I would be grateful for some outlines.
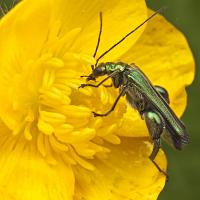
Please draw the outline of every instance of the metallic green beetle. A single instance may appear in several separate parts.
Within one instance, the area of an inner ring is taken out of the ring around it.
[[[126,99],[131,106],[137,110],[145,121],[152,141],[153,141],[153,150],[150,156],[150,160],[153,162],[160,172],[164,173],[167,177],[167,173],[162,170],[157,164],[154,160],[159,150],[160,146],[160,138],[162,138],[169,144],[176,149],[181,150],[184,145],[189,143],[189,139],[188,134],[184,125],[183,124],[169,106],[169,98],[168,93],[165,89],[160,86],[154,86],[144,73],[134,64],[128,64],[121,62],[107,62],[98,64],[95,68],[92,66],[93,72],[88,76],[82,76],[87,77],[87,81],[92,80],[96,80],[97,77],[106,75],[108,76],[96,85],[90,84],[83,84],[79,87],[82,88],[87,86],[94,87],[98,87],[111,77],[114,88],[119,88],[119,94],[110,110],[103,114],[93,112],[95,117],[99,116],[103,117],[109,115],[115,108],[121,96],[126,96]],[[121,42],[128,36],[141,26],[140,24],[138,27],[129,33],[117,43],[102,55],[104,55]],[[150,19],[158,13],[157,11],[143,23]],[[100,13],[101,24],[100,29],[100,34],[102,27],[102,16]],[[97,44],[95,55],[98,48]],[[100,39],[98,39],[99,44]]]

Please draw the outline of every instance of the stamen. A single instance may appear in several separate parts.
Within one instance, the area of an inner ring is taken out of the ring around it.
[[[32,141],[31,127],[31,123],[28,123],[25,128],[24,131],[24,135],[26,139],[30,141],[31,139]]]
[[[95,131],[94,129],[86,128],[80,131],[76,131],[70,132],[67,134],[57,134],[57,133],[55,134],[58,139],[62,141],[65,141],[66,143],[73,144],[85,142],[90,140],[94,138],[95,136]]]
[[[88,162],[77,155],[75,151],[71,148],[70,149],[71,154],[73,158],[73,159],[83,167],[89,170],[93,171],[95,168],[93,165]]]
[[[51,135],[54,131],[55,133],[55,128],[54,130],[53,126],[48,123],[44,121],[40,118],[39,119],[37,125],[38,129],[43,133],[47,135]]]
[[[45,135],[41,133],[39,133],[37,139],[37,147],[42,156],[45,157],[46,156],[46,152],[44,143],[44,139]]]
[[[57,139],[55,135],[53,135],[49,137],[49,140],[52,147],[55,151],[60,152],[67,152],[69,149],[67,145],[68,144],[66,144],[61,141]]]
[[[79,155],[84,157],[88,159],[91,159],[95,157],[93,156],[97,153],[96,152],[95,150],[90,148],[88,144],[89,143],[83,143],[81,144],[73,145],[74,148]]]
[[[76,159],[72,159],[74,158],[72,157],[70,153],[70,155],[66,153],[62,153],[61,156],[63,160],[66,164],[66,165],[70,165],[68,164],[72,165],[76,165],[78,163],[74,160]]]
[[[113,134],[109,135],[107,135],[103,137],[105,140],[113,144],[120,144],[121,142],[120,138],[117,136]]]
[[[12,133],[15,137],[17,135],[23,131],[26,123],[24,120],[23,122],[19,123],[15,128]]]
[[[55,68],[60,68],[64,67],[65,64],[64,61],[59,58],[54,57],[52,58],[45,63],[46,67]]]
[[[61,126],[57,127],[56,131],[55,129],[55,134],[67,134],[73,131],[74,129],[74,127],[70,124],[62,124]]]
[[[44,73],[42,84],[42,88],[44,89],[48,89],[53,84],[55,80],[55,74],[54,70],[52,70],[46,69]]]
[[[107,88],[102,87],[101,90],[102,90],[101,93],[101,102],[104,104],[102,105],[107,105],[109,100],[109,95],[107,91]]]
[[[83,54],[71,53],[65,53],[63,57],[64,60],[70,63],[71,60],[71,62],[73,61],[74,63],[74,59],[75,60],[79,62],[81,62],[81,64],[86,65],[92,65],[96,63],[96,61],[94,57]]]
[[[45,121],[49,123],[56,124],[61,124],[65,123],[66,119],[66,116],[60,113],[53,112],[41,111],[38,113],[40,114],[40,118]]]
[[[98,136],[105,137],[103,136],[114,134],[112,133],[116,132],[118,127],[117,124],[113,124],[105,128],[100,129],[99,134],[98,132]]]
[[[71,94],[72,90],[72,89],[64,84],[60,83],[56,83],[52,85],[54,87],[58,89],[63,92],[64,92],[65,95],[69,96]]]
[[[88,108],[84,106],[67,105],[66,105],[62,107],[62,111],[61,112],[67,116],[71,118],[78,118],[76,119],[80,118],[81,119],[89,117],[91,114],[91,110]]]
[[[46,158],[47,163],[51,165],[56,165],[57,163],[57,162],[52,153],[52,149],[50,145],[49,137],[45,137],[44,140],[45,138],[44,142],[45,140],[45,146],[47,154],[45,160]]]
[[[2,71],[3,81],[8,91],[9,100],[6,108],[6,112],[1,115],[5,123],[12,131],[13,136],[21,135],[27,140],[29,145],[36,140],[36,146],[38,151],[50,165],[56,165],[58,158],[63,160],[67,165],[79,165],[89,170],[94,170],[95,168],[90,162],[91,159],[100,158],[105,158],[110,150],[104,146],[106,141],[113,144],[119,144],[121,139],[115,134],[119,126],[117,123],[113,124],[109,117],[107,121],[100,117],[94,118],[92,112],[98,109],[102,112],[111,106],[113,102],[115,94],[114,90],[102,87],[96,88],[85,87],[80,90],[78,88],[80,85],[85,83],[85,79],[79,78],[83,74],[88,74],[90,71],[90,65],[95,64],[95,60],[92,56],[72,51],[74,42],[81,29],[73,29],[63,38],[60,31],[60,22],[54,25],[54,30],[50,30],[47,43],[41,51],[41,55],[35,60],[27,61],[26,66],[18,66],[14,73],[11,65],[9,65]],[[121,118],[125,109],[122,110],[118,109],[114,116]],[[13,80],[9,79],[15,74]],[[11,99],[11,93],[14,94]]]

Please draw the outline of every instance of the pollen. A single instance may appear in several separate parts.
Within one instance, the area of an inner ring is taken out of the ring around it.
[[[124,106],[118,106],[109,116],[102,118],[93,116],[92,111],[103,113],[110,109],[119,91],[112,88],[106,88],[102,86],[98,88],[93,88],[87,87],[79,89],[79,86],[86,81],[81,75],[88,75],[91,71],[91,65],[95,64],[95,59],[89,55],[73,52],[72,41],[74,41],[82,29],[76,28],[70,31],[63,37],[59,35],[59,21],[49,34],[48,42],[46,42],[40,55],[33,59],[29,59],[21,63],[18,62],[20,54],[15,56],[10,64],[9,62],[2,72],[3,81],[0,87],[1,91],[4,91],[4,95],[0,101],[7,103],[1,112],[4,122],[12,131],[13,137],[24,137],[27,142],[33,142],[36,146],[39,153],[48,163],[54,165],[57,163],[57,159],[61,157],[67,165],[79,165],[84,168],[90,170],[94,170],[95,166],[89,162],[96,157],[103,158],[109,153],[109,149],[105,147],[104,143],[120,144],[120,138],[116,134],[116,130],[120,128],[121,121],[126,108],[123,98],[119,103]]]

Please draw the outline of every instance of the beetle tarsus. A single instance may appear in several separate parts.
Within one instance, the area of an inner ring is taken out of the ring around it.
[[[88,84],[82,84],[77,88],[80,89],[78,88],[83,88]]]
[[[168,172],[166,172],[160,168],[158,164],[153,160],[149,157],[152,162],[156,167],[160,173],[161,173],[166,177],[166,181],[168,181],[169,177],[170,176],[166,173]]]
[[[107,85],[103,84],[104,87],[107,88],[113,87],[113,85],[111,84]]]
[[[82,84],[77,88],[83,88],[88,86],[93,87],[98,87],[98,85],[88,84]]]
[[[94,112],[92,112],[95,118],[96,117],[101,117],[109,115],[106,113],[107,114],[102,114]]]

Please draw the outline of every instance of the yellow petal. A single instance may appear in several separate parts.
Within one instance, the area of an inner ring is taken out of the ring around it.
[[[38,1],[31,1],[31,5],[29,1],[21,1],[15,8],[1,19],[0,24],[0,59],[1,65],[0,72],[1,76],[0,77],[1,103],[6,102],[5,106],[0,106],[0,115],[4,121],[10,121],[12,118],[12,126],[11,123],[6,123],[12,128],[19,123],[22,116],[27,114],[21,109],[20,109],[20,105],[25,105],[26,103],[21,101],[22,100],[21,97],[31,100],[33,97],[33,90],[38,86],[31,86],[27,83],[27,79],[32,80],[32,78],[40,82],[40,74],[34,74],[32,70],[35,63],[32,65],[33,61],[40,53],[47,36],[48,32],[48,25],[50,18],[48,10],[50,10],[50,6],[42,1],[40,2],[40,6],[38,5]],[[19,91],[26,85],[32,92],[28,91],[24,92]],[[20,116],[11,117],[11,115],[16,115],[16,110],[19,109],[21,114]],[[19,78],[24,73],[24,80]],[[12,114],[7,111],[12,109]],[[16,96],[15,101],[12,96],[12,95]],[[32,73],[30,77],[29,76],[30,70]],[[14,90],[13,85],[17,86]],[[21,84],[20,86],[17,84]]]
[[[147,75],[154,85],[158,85],[162,86],[168,90],[171,104],[171,106],[176,113],[180,116],[183,112],[186,105],[186,94],[184,91],[185,86],[190,85],[194,77],[194,61],[191,50],[183,34],[172,25],[163,17],[161,15],[157,15],[156,17],[149,22],[144,32],[139,39],[132,49],[131,49],[122,56],[122,60],[129,63],[134,63]],[[153,11],[149,11],[149,15],[151,15]]]
[[[1,44],[0,48],[1,56],[6,58],[13,59],[20,57],[20,65],[28,58],[35,58],[40,52],[44,43],[47,38],[50,20],[51,9],[51,3],[48,4],[44,1],[21,1],[15,8],[1,19],[0,24],[0,44]]]
[[[95,50],[99,32],[100,21],[99,16],[100,10],[103,14],[103,27],[99,50],[97,54],[97,57],[113,45],[131,30],[138,25],[144,21],[147,15],[146,5],[144,0],[131,0],[133,1],[126,0],[122,1],[114,0],[107,1],[103,0],[74,0],[72,1],[61,0],[57,1],[54,1],[53,6],[55,13],[61,21],[62,26],[60,32],[61,35],[73,28],[77,27],[81,27],[82,31],[72,48],[84,53],[93,54]],[[144,27],[136,32],[128,39],[124,41],[123,45],[119,45],[116,49],[110,52],[106,57],[100,61],[105,60],[109,61],[115,59],[125,51],[136,41],[143,31]]]
[[[13,129],[27,113],[23,106],[27,104],[27,100],[32,102],[32,104],[37,104],[37,90],[40,85],[45,63],[45,67],[49,67],[48,56],[52,63],[55,65],[55,58],[52,62],[50,47],[60,44],[63,39],[64,51],[62,56],[69,51],[75,53],[81,52],[85,55],[93,55],[98,37],[99,27],[99,12],[103,11],[103,25],[104,29],[99,50],[99,54],[106,50],[122,37],[146,18],[147,12],[146,6],[144,0],[136,1],[122,1],[114,0],[110,1],[98,0],[92,1],[76,0],[70,1],[58,0],[60,1],[51,0],[35,1],[27,0],[21,2],[0,21],[0,60],[1,64],[0,73],[0,91],[0,103],[7,102],[5,106],[0,106],[0,114],[5,122],[13,121],[8,123],[9,127]],[[134,43],[142,33],[142,28],[131,37],[125,41],[123,45],[119,45],[115,50],[108,55],[110,60],[114,57],[118,57]],[[58,64],[56,59],[56,65],[63,66],[64,64],[61,58]],[[66,34],[70,39],[70,43],[68,40],[66,45]],[[48,55],[45,62],[44,55]],[[24,93],[20,90],[29,90]],[[48,104],[52,103],[42,99]],[[78,30],[74,34],[73,30]],[[52,77],[51,82],[55,80]],[[14,100],[13,95],[17,97]],[[37,79],[37,83],[33,82]],[[90,65],[87,69],[90,70]],[[57,58],[56,55],[52,57]],[[75,87],[77,89],[78,83]]]
[[[75,193],[75,200],[81,199],[81,197],[87,200],[111,200],[126,200],[130,199],[139,200],[145,200],[147,199],[152,200],[157,199],[158,195],[162,189],[165,182],[165,176],[159,172],[152,162],[150,161],[148,157],[150,154],[152,149],[150,143],[144,139],[123,139],[121,145],[108,145],[111,151],[107,159],[99,161],[99,160],[93,161],[96,168],[92,173],[77,167],[76,175],[77,181],[77,185]],[[160,151],[156,160],[158,164],[162,169],[166,170],[166,159],[164,153]]]
[[[101,10],[103,13],[103,31],[98,55],[100,54],[109,48],[131,30],[145,20],[147,13],[146,5],[144,0],[135,0],[131,1],[127,0],[121,1],[115,0],[109,1],[101,0],[89,1],[81,0],[75,0],[71,1],[61,0],[53,1],[55,0],[31,1],[21,1],[16,8],[1,20],[0,29],[3,29],[0,34],[0,40],[1,46],[6,54],[19,55],[23,54],[23,61],[27,58],[32,58],[40,52],[41,52],[43,46],[51,37],[53,32],[54,37],[62,38],[69,31],[75,28],[81,28],[82,30],[78,38],[74,41],[73,48],[85,54],[92,54],[94,53],[98,37],[99,29],[99,14]],[[116,58],[126,50],[136,41],[143,31],[143,27],[121,45],[120,45],[108,55],[109,59],[112,57]],[[9,40],[5,40],[5,38],[9,38]]]
[[[139,199],[146,198],[155,199],[164,185],[164,178],[148,158],[152,147],[143,139],[133,140],[123,140],[121,145],[104,145],[104,140],[114,144],[119,144],[122,140],[115,133],[119,120],[117,115],[107,121],[96,122],[96,126],[100,126],[101,131],[95,131],[92,126],[95,120],[91,115],[90,109],[99,104],[94,100],[98,98],[107,104],[112,97],[108,94],[98,95],[86,99],[83,92],[79,93],[77,88],[83,82],[79,77],[80,70],[94,61],[92,57],[96,45],[99,29],[99,12],[103,11],[103,30],[100,47],[97,57],[115,43],[136,26],[143,22],[146,16],[145,0],[122,1],[114,0],[109,1],[99,0],[90,1],[80,0],[67,1],[61,0],[48,0],[38,1],[24,0],[12,11],[0,21],[0,59],[1,63],[0,74],[0,104],[5,106],[0,107],[0,116],[13,131],[13,136],[9,135],[9,131],[0,138],[0,188],[1,196],[13,197],[18,200],[44,199],[72,199],[74,192],[74,178],[71,164],[76,176],[75,199]],[[126,51],[136,42],[143,31],[143,27],[106,56],[103,60],[111,61]],[[158,160],[159,166],[165,169],[166,163],[164,155],[161,151]],[[82,115],[73,109],[74,113],[69,112],[68,106],[83,107]],[[62,72],[66,70],[74,71],[74,76],[66,78]],[[48,116],[38,116],[38,110],[41,106],[42,111],[46,109]],[[33,111],[33,118],[29,119],[29,110]],[[38,123],[38,117],[46,118]],[[54,80],[61,89],[55,88]],[[125,106],[119,106],[118,110],[123,110]],[[39,107],[40,99],[45,102]],[[25,142],[24,134],[30,141]],[[37,123],[41,132],[38,134]],[[106,160],[105,158],[109,151],[111,151]],[[63,77],[55,77],[61,73]],[[93,94],[88,90],[85,94]],[[23,135],[18,133],[26,130]],[[40,88],[42,82],[45,86]],[[70,129],[68,134],[65,129]],[[57,112],[63,114],[58,116]],[[72,98],[71,102],[68,94]],[[85,109],[85,104],[89,105]],[[68,138],[69,143],[65,142]]]
[[[144,120],[142,119],[141,118],[139,113],[135,110],[132,107],[128,106],[127,110],[123,117],[121,122],[120,127],[117,131],[117,135],[121,136],[132,137],[144,137],[148,136],[148,131]]]
[[[47,164],[46,160],[42,158],[35,148],[33,143],[31,144],[19,139],[17,141],[8,135],[4,135],[1,137],[0,144],[0,195],[1,199],[30,200],[40,199],[47,200],[72,200],[73,195],[74,191],[74,176],[71,167],[66,165],[61,162],[57,162],[57,165],[51,165]]]
[[[147,76],[151,81],[153,85],[159,85],[167,89],[169,93],[170,103],[170,107],[175,111],[178,116],[181,116],[186,106],[187,100],[187,95],[185,89],[185,87],[191,83],[194,77],[194,62],[191,50],[183,34],[167,21],[164,17],[158,15],[149,21],[145,30],[139,39],[133,47],[127,52],[122,56],[121,60],[128,63],[135,63]],[[143,137],[144,133],[149,134],[148,133],[144,124],[140,118],[138,113],[131,108],[128,108],[128,110],[124,117],[121,128],[118,135],[138,137],[139,136]],[[153,11],[149,11],[149,15],[151,15]]]

